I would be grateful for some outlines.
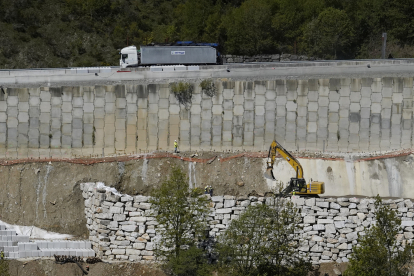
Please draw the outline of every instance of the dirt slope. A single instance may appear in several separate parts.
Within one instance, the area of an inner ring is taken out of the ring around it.
[[[264,193],[270,190],[261,174],[263,173],[263,159],[242,157],[223,162],[217,158],[209,164],[205,162],[189,162],[174,158],[148,159],[131,160],[124,162],[111,162],[88,165],[76,164],[65,162],[24,163],[0,166],[0,219],[10,224],[33,225],[51,231],[79,236],[84,238],[88,236],[84,212],[84,201],[79,187],[80,183],[90,181],[100,181],[109,186],[115,187],[122,192],[133,195],[140,194],[149,195],[152,189],[166,179],[172,166],[179,166],[190,175],[190,187],[203,187],[210,184],[214,189],[215,194],[247,195],[253,193]],[[211,158],[215,156],[210,154],[209,156],[200,156],[200,158]]]

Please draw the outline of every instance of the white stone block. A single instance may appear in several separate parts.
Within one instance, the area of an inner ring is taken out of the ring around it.
[[[325,226],[322,224],[314,224],[313,226],[313,230],[318,231],[320,231],[325,230]]]
[[[304,217],[304,223],[307,224],[314,224],[316,221],[315,216],[308,215]]]
[[[135,225],[122,225],[121,229],[124,231],[126,231],[131,232],[136,231],[137,226]]]
[[[236,204],[236,200],[226,200],[228,199],[224,200],[224,208],[234,207]]]
[[[232,209],[230,208],[222,208],[220,209],[216,209],[216,214],[228,214],[232,213]]]
[[[330,204],[330,208],[339,210],[341,207],[339,204],[332,202]]]
[[[333,220],[329,219],[318,219],[318,224],[333,224]]]
[[[342,250],[347,250],[348,248],[348,244],[347,243],[343,243],[341,244],[336,248]]]
[[[147,218],[145,217],[132,217],[131,216],[130,221],[142,222],[146,222],[147,220]]]
[[[134,202],[146,202],[148,201],[148,197],[146,196],[139,195],[134,197]]]
[[[145,249],[146,246],[145,243],[134,243],[133,246],[134,249],[138,249],[140,250]]]
[[[218,203],[218,202],[222,203],[224,198],[222,197],[224,196],[213,196],[211,199],[212,201]]]
[[[414,226],[414,221],[402,221],[401,224],[401,226],[405,227],[410,226]]]

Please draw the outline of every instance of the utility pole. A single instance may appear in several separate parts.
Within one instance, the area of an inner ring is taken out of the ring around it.
[[[382,36],[382,54],[381,58],[384,59],[386,58],[386,47],[387,33],[383,33]]]

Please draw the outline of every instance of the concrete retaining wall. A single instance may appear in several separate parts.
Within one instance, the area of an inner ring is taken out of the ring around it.
[[[119,154],[157,150],[172,150],[174,139],[178,140],[180,150],[212,150],[219,151],[250,150],[255,151],[266,150],[274,137],[289,150],[333,151],[358,152],[409,148],[413,147],[413,78],[386,78],[285,80],[263,81],[215,81],[216,95],[211,97],[203,93],[198,82],[193,83],[194,89],[191,106],[188,110],[178,102],[166,84],[92,86],[23,88],[9,88],[0,94],[0,157],[62,157]]]
[[[154,249],[160,237],[159,230],[157,233],[158,223],[155,219],[147,196],[134,196],[115,194],[94,183],[82,183],[81,187],[85,201],[85,212],[87,220],[87,226],[90,234],[89,238],[97,255],[105,259],[114,259],[135,261],[144,260],[154,260]],[[348,261],[354,245],[358,244],[358,239],[365,234],[365,229],[370,227],[374,221],[374,199],[370,198],[363,199],[357,198],[301,198],[296,196],[291,199],[301,211],[303,229],[299,233],[298,241],[300,245],[299,250],[303,255],[308,254],[313,264],[335,261],[339,263]],[[209,237],[214,239],[226,230],[232,219],[236,219],[249,205],[262,204],[274,205],[274,198],[269,197],[241,196],[212,196],[211,201],[211,211],[208,218]],[[384,200],[384,204],[388,204],[402,219],[402,230],[397,236],[398,245],[403,246],[414,238],[413,229],[414,206],[411,200],[399,199],[395,200]]]

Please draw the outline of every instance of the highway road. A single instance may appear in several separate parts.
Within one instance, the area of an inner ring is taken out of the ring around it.
[[[27,69],[9,70],[0,70],[0,85],[5,87],[26,86],[24,87],[83,84],[85,85],[110,84],[123,82],[152,83],[158,83],[176,81],[188,79],[193,80],[211,78],[217,78],[237,80],[255,80],[329,78],[335,77],[340,78],[385,77],[414,77],[414,59],[393,59],[391,60],[358,60],[336,61],[312,61],[290,62],[230,64],[207,66],[201,66],[197,68],[181,67],[174,70],[174,66],[165,66],[121,69],[117,67],[68,68]]]

